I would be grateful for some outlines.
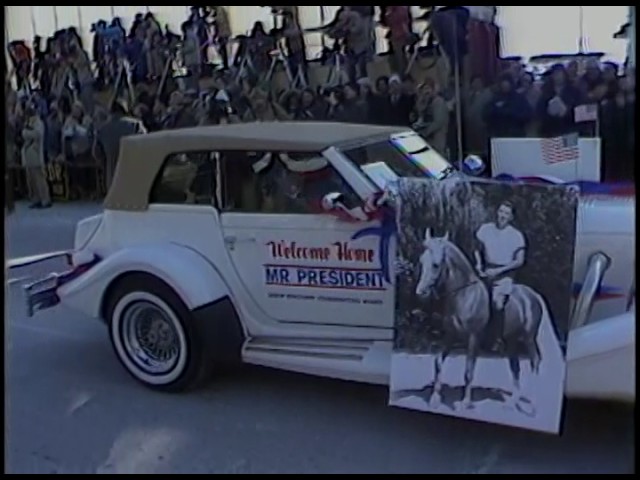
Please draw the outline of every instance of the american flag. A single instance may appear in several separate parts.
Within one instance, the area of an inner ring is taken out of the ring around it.
[[[555,138],[543,139],[541,143],[543,161],[548,165],[552,165],[579,160],[580,156],[579,143],[579,138],[578,134],[569,135]]]
[[[599,118],[599,112],[597,104],[590,104],[588,105],[583,105],[576,107],[575,112],[575,122],[578,123],[593,122],[597,122]]]

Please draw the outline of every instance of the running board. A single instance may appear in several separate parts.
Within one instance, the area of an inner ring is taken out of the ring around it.
[[[371,384],[388,385],[390,364],[389,360],[392,346],[390,342],[345,341],[333,340],[293,339],[262,339],[258,338],[249,340],[244,347],[243,356],[245,363],[298,373]]]

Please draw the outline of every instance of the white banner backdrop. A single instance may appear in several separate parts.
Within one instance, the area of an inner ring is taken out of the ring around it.
[[[613,35],[628,18],[628,6],[568,6],[498,6],[497,22],[502,29],[503,56],[518,55],[527,57],[548,52],[572,52],[577,50],[580,27],[578,11],[583,9],[586,48],[591,51],[603,51],[609,59],[623,61],[626,55],[626,42],[613,39]],[[102,18],[107,20],[116,15],[121,16],[127,29],[135,13],[151,11],[157,14],[161,23],[167,24],[178,33],[181,23],[187,19],[189,6],[6,6],[5,11],[5,30],[9,41],[24,40],[30,43],[35,33],[45,38],[61,27],[76,26],[85,42],[91,41],[90,25]],[[269,9],[258,6],[229,6],[230,21],[234,35],[246,33],[255,21],[263,21],[270,29],[272,25]],[[324,9],[325,22],[331,21],[339,6],[299,6],[302,28],[318,27],[320,23],[320,8]],[[321,44],[321,35],[313,34],[307,37],[310,58],[317,55]],[[378,28],[378,51],[387,51],[384,29]],[[419,34],[424,28],[425,24],[417,22],[413,29]],[[540,24],[545,24],[547,35],[539,35]],[[416,17],[422,14],[417,6],[412,6],[413,12]]]
[[[578,139],[575,147],[576,155],[567,154],[561,151],[572,148],[561,144],[562,139],[516,138],[501,138],[492,140],[492,171],[494,176],[507,175],[518,177],[541,176],[550,176],[566,182],[584,181],[601,182],[601,139]]]
[[[122,19],[124,27],[128,29],[136,13],[153,12],[162,26],[167,25],[176,33],[180,33],[180,26],[188,18],[190,6],[41,6],[37,7],[25,6],[11,6],[6,8],[5,34],[11,40],[26,40],[29,45],[35,33],[46,39],[58,29],[74,26],[78,29],[86,48],[90,50],[92,38],[91,25],[101,19],[109,21],[116,15]],[[269,8],[258,6],[227,6],[233,35],[247,34],[257,20],[263,22],[268,31],[275,25]],[[340,6],[299,6],[300,21],[302,28],[306,29],[319,27],[332,21]],[[322,35],[315,33],[306,34],[309,58],[314,58],[319,55],[322,45]],[[383,52],[388,50],[385,28],[377,28],[378,51]],[[419,33],[425,26],[417,21],[414,30]],[[417,7],[413,7],[414,16],[418,17],[421,13]]]

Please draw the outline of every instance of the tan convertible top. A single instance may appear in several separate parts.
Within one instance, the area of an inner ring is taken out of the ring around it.
[[[290,152],[321,152],[331,147],[384,138],[408,130],[400,127],[385,127],[339,123],[291,122],[273,122],[269,123],[249,123],[219,126],[211,126],[160,132],[151,134],[126,137],[122,142],[118,165],[110,191],[105,202],[105,208],[110,210],[143,211],[147,209],[151,190],[155,181],[168,157],[173,154],[193,152],[241,151]]]

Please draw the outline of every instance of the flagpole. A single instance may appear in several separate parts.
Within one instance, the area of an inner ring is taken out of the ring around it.
[[[455,105],[456,109],[455,113],[456,119],[456,136],[458,155],[458,166],[461,172],[463,168],[464,156],[463,147],[464,149],[463,132],[462,109],[461,74],[460,70],[463,59],[460,58],[460,49],[458,33],[458,18],[454,16],[454,34],[455,42],[454,65],[455,100]]]
[[[584,6],[579,6],[579,31],[580,33],[578,50],[580,54],[584,54],[586,49],[585,40],[584,17]]]
[[[325,10],[323,6],[320,6],[320,22],[323,28],[326,24],[326,17]],[[321,44],[323,52],[326,46],[326,42],[324,34],[322,31],[321,36]]]

